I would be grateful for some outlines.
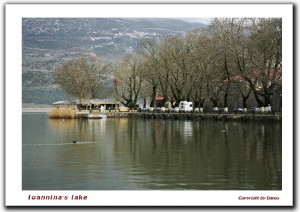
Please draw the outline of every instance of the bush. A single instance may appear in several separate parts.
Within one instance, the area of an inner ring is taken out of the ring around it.
[[[75,118],[75,111],[70,108],[66,108],[62,107],[63,108],[56,108],[50,111],[49,110],[48,116],[49,114],[49,118],[53,118],[66,119],[70,119]]]
[[[138,107],[139,109],[139,105],[134,103],[135,102],[131,102],[126,105],[126,106],[132,110],[133,108],[133,110],[137,110]]]

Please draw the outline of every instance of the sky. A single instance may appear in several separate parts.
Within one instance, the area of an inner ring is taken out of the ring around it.
[[[211,20],[211,18],[177,18],[177,19],[189,22],[199,22],[205,24],[209,24]]]

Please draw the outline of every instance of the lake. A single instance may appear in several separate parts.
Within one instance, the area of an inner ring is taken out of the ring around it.
[[[69,120],[55,119],[49,119],[47,112],[22,112],[22,190],[29,190],[282,190],[282,122],[250,121],[243,123],[237,121],[227,122],[207,120],[166,120],[130,118],[110,118],[98,120],[76,119]]]

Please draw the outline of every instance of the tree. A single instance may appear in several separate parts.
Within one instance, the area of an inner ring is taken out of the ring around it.
[[[92,56],[88,62],[89,66],[89,70],[88,79],[89,77],[88,89],[90,93],[91,98],[95,98],[100,96],[103,85],[105,81],[109,76],[109,75],[112,71],[112,66],[111,64],[100,57]]]
[[[104,81],[109,70],[109,66],[107,62],[106,62],[100,58],[96,57],[91,57],[89,61],[86,57],[82,57],[74,59],[65,61],[58,65],[55,71],[55,77],[56,81],[60,86],[64,90],[69,94],[73,96],[78,97],[80,102],[85,98],[93,98],[99,95],[99,90],[102,85],[103,79]]]
[[[140,95],[142,84],[144,80],[144,74],[142,66],[142,59],[140,55],[136,53],[132,53],[134,54],[129,54],[125,56],[122,63],[118,64],[115,65],[114,72],[114,82],[115,96],[117,100],[121,101],[124,105],[128,106],[129,105],[136,105],[138,98]]]
[[[241,35],[244,35],[240,32],[244,29],[241,27],[244,19],[232,18],[225,18],[223,19],[214,19],[209,28],[210,33],[214,40],[213,45],[214,50],[217,63],[219,71],[221,83],[220,88],[223,95],[223,106],[227,108],[229,104],[228,100],[230,92],[233,88],[232,83],[234,78],[237,74],[237,71],[235,67],[234,55],[236,48],[237,43],[237,39],[239,39]]]
[[[258,103],[261,107],[264,106],[272,105],[271,97],[281,90],[282,54],[282,22],[281,18],[270,18],[268,19],[253,19],[251,30],[250,42],[251,48],[249,48],[249,55],[253,68],[255,71],[254,75],[258,78],[257,84],[253,85],[253,90]]]
[[[159,74],[162,84],[167,85],[172,95],[177,103],[183,100],[189,100],[192,86],[191,80],[195,80],[195,71],[191,65],[189,61],[189,55],[190,47],[188,43],[184,37],[165,36],[161,38],[162,43],[160,46],[160,62],[161,68]]]
[[[73,96],[78,97],[80,102],[83,98],[87,98],[89,96],[88,89],[88,80],[89,82],[88,73],[88,65],[85,59],[86,58],[81,57],[81,58],[65,61],[56,68],[55,73],[55,77],[56,81],[60,86],[64,90],[69,94]]]
[[[228,25],[229,30],[227,30],[226,37],[227,44],[229,47],[229,51],[232,59],[233,69],[233,73],[231,78],[235,85],[242,98],[242,103],[244,108],[247,108],[247,101],[249,98],[255,81],[253,73],[248,54],[250,46],[249,45],[249,18],[232,18],[225,20],[224,24]]]
[[[210,101],[214,107],[237,106],[237,100],[241,100],[244,107],[247,108],[247,102],[256,100],[257,104],[262,107],[271,104],[273,98],[281,93],[281,19],[223,18],[225,19],[214,19],[208,28],[190,32],[184,35],[176,36],[165,35],[153,40],[146,40],[142,42],[143,51],[138,54],[133,54],[124,58],[123,62],[116,66],[114,84],[116,96],[124,100],[126,104],[136,101],[139,96],[145,98],[148,94],[152,99],[151,106],[155,106],[155,98],[157,94],[163,96],[165,100],[173,99],[178,103],[183,100],[193,100],[196,107],[203,107],[206,100]]]
[[[247,101],[250,96],[250,92],[252,91],[258,105],[262,107],[271,104],[271,96],[277,94],[281,87],[281,19],[233,18],[225,18],[223,19],[214,19],[209,28],[211,32],[211,36],[216,39],[213,46],[220,51],[215,51],[215,56],[218,64],[223,71],[223,79],[224,83],[220,87],[224,94],[224,107],[228,104],[227,99],[229,95],[229,85],[234,83],[242,98],[244,107],[247,107]]]
[[[157,95],[158,86],[160,85],[163,92],[164,99],[166,99],[166,97],[167,85],[162,83],[162,81],[160,77],[159,76],[158,72],[160,72],[160,58],[159,45],[153,40],[145,39],[147,40],[143,40],[140,44],[143,49],[141,53],[144,59],[144,73],[145,80],[147,83],[146,87],[150,86],[151,91],[150,93],[151,99],[150,106],[155,108],[156,106],[156,101],[155,99]],[[146,100],[145,102],[146,96],[144,95],[148,92],[146,88],[142,93],[143,93],[144,102],[144,106],[146,106]]]
[[[205,102],[208,98],[207,87],[213,79],[207,78],[212,76],[208,75],[211,70],[214,60],[214,53],[212,50],[212,41],[211,37],[206,29],[201,29],[201,30],[189,33],[186,38],[189,45],[189,62],[192,67],[194,72],[193,79],[190,83],[191,83],[191,89],[190,94],[193,101],[194,101],[195,107],[203,108]]]
[[[236,78],[237,85],[243,100],[244,107],[248,106],[246,102],[250,95],[250,91],[252,91],[257,103],[261,107],[271,105],[271,96],[276,94],[281,88],[281,39],[282,41],[281,19],[259,19],[255,18],[251,19],[247,18],[232,18],[230,19],[215,20],[215,23],[221,23],[217,29],[219,31],[223,31],[224,42],[228,48],[230,56],[234,61],[236,71],[234,73],[233,78]],[[241,86],[241,82],[246,84]],[[237,78],[242,78],[242,80]]]

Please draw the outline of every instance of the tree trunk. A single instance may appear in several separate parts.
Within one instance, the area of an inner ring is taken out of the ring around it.
[[[226,92],[224,96],[224,108],[228,107],[228,93]]]
[[[143,108],[146,108],[146,97],[144,97]]]
[[[157,85],[153,83],[152,86],[152,97],[150,105],[150,107],[152,107],[156,108],[156,99],[155,101],[157,89]]]
[[[242,97],[243,99],[243,108],[247,108],[248,107],[247,104],[247,100],[249,96],[248,94],[248,96],[244,96]]]
[[[259,98],[259,95],[256,91],[254,87],[253,91],[256,101],[260,107],[263,107],[264,105],[263,101]]]

